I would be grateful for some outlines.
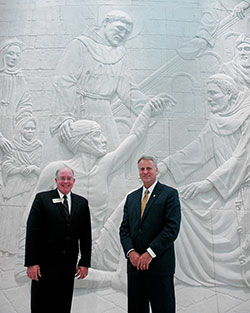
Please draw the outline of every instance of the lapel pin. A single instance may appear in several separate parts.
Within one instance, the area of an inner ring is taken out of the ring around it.
[[[61,198],[55,198],[51,200],[53,201],[51,202],[56,203],[61,203],[62,202]]]
[[[157,195],[153,194],[153,198],[154,197]]]

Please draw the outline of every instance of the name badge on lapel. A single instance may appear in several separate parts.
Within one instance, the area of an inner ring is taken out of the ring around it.
[[[51,202],[56,203],[61,203],[62,202],[61,198],[55,198],[51,200],[53,201]]]

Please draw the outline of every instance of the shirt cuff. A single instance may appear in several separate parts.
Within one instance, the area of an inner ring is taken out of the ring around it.
[[[126,257],[129,258],[129,253],[132,251],[134,251],[134,249],[131,249],[127,252]]]
[[[150,247],[147,249],[147,251],[151,256],[153,258],[157,257],[156,256],[156,255]]]

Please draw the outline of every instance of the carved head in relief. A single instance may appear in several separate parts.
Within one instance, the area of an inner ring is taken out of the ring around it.
[[[242,34],[237,38],[236,43],[236,49],[237,47],[239,61],[241,66],[245,68],[250,68],[250,34]]]
[[[2,42],[0,45],[0,71],[6,71],[13,72],[20,71],[20,65],[21,55],[23,44],[22,42],[15,38],[13,38]]]
[[[213,113],[221,113],[226,112],[232,108],[232,105],[235,101],[238,95],[238,90],[236,82],[229,76],[224,74],[215,74],[208,79],[207,84],[207,96],[208,104],[210,105],[212,114]]]
[[[114,10],[115,11],[110,11],[105,17],[102,24],[103,30],[103,34],[106,40],[110,45],[115,47],[123,45],[128,38],[131,33],[133,29],[133,23],[131,17],[126,13],[122,11]]]
[[[101,130],[100,125],[94,121],[88,120],[78,120],[80,121],[73,122],[71,126],[71,138],[67,141],[65,143],[69,150],[74,153],[81,152],[87,153],[92,155],[96,157],[101,157],[107,153],[107,141]]]
[[[31,142],[33,139],[35,135],[37,128],[37,122],[35,118],[31,116],[30,116],[22,118],[19,122],[18,120],[17,127],[17,131],[19,135],[18,137],[24,138],[26,141]],[[18,135],[14,136],[17,137],[17,136]]]
[[[22,136],[28,141],[31,141],[33,138],[35,134],[36,130],[36,124],[34,119],[29,119],[23,127],[21,131]]]

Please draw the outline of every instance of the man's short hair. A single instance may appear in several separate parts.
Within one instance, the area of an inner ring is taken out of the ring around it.
[[[73,169],[69,168],[71,167],[66,166],[64,167],[59,168],[56,170],[55,177],[57,178],[60,171],[64,169],[69,169],[72,173],[73,177],[74,177],[74,173]]]
[[[159,167],[157,165],[157,161],[155,157],[146,155],[142,155],[139,159],[137,163],[139,166],[139,162],[142,160],[149,160],[153,161],[155,168]]]

